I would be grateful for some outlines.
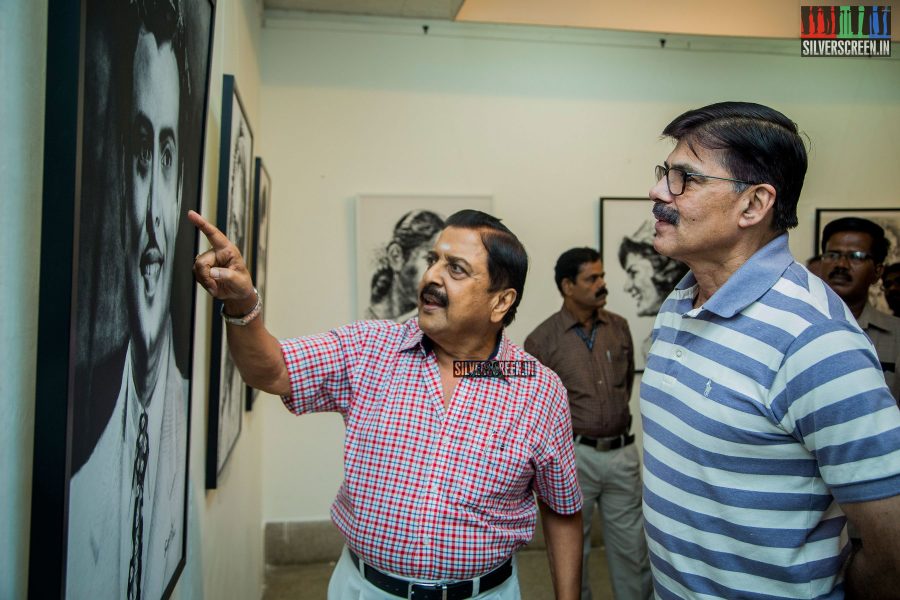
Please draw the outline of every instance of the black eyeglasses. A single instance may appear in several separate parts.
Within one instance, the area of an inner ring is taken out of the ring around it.
[[[822,260],[826,262],[836,263],[840,261],[841,259],[846,258],[851,265],[858,266],[871,259],[874,261],[873,255],[862,251],[850,251],[846,252],[836,251],[825,251],[822,255]]]
[[[668,167],[658,164],[655,168],[655,174],[657,182],[665,177],[669,192],[674,196],[678,196],[684,193],[685,186],[691,178],[701,178],[714,179],[735,182],[747,185],[755,185],[750,182],[729,178],[706,175],[700,173],[690,172],[678,167]]]

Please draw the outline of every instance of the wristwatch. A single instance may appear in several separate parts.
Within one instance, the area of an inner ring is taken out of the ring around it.
[[[225,322],[232,325],[241,326],[245,326],[256,318],[261,314],[262,306],[262,301],[261,296],[256,288],[254,286],[253,290],[257,297],[257,301],[254,307],[249,312],[242,316],[238,317],[228,315],[224,310],[224,302],[221,309],[221,315]]]

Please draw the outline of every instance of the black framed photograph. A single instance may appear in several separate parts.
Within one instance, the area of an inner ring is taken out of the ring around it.
[[[253,265],[253,216],[251,200],[253,169],[253,134],[233,76],[226,74],[223,78],[218,196],[216,216],[218,227],[238,247],[245,259],[247,265]],[[225,321],[221,318],[222,302],[216,299],[213,304],[207,442],[206,489],[214,489],[241,432],[243,412],[249,388],[243,380],[228,350]]]
[[[383,319],[403,322],[417,315],[418,284],[427,268],[426,258],[444,224],[445,219],[459,210],[470,209],[491,213],[493,202],[491,195],[411,195],[364,194],[357,197],[356,214],[357,288],[357,314],[359,319]]]
[[[900,208],[848,208],[846,209],[817,209],[815,217],[815,240],[812,255],[817,255],[822,252],[821,245],[824,228],[830,222],[840,218],[849,217],[854,217],[867,219],[876,223],[884,229],[885,236],[890,243],[887,257],[883,264],[888,265],[900,262]],[[892,314],[886,300],[882,282],[878,281],[869,288],[869,302],[878,310],[887,314]]]
[[[635,367],[637,372],[643,372],[649,351],[652,331],[656,316],[662,303],[689,269],[681,262],[663,256],[656,252],[653,245],[655,219],[651,213],[652,203],[646,198],[612,198],[602,197],[600,201],[599,250],[606,274],[605,279],[608,292],[606,309],[622,316],[628,321],[635,348]]]
[[[253,280],[259,293],[262,298],[268,298],[267,279],[267,256],[271,190],[271,182],[269,174],[261,157],[256,157],[255,166],[253,209],[255,233],[254,232],[255,247],[253,255],[251,272]],[[246,403],[246,410],[250,410],[260,391],[248,387]],[[266,315],[262,314],[259,318],[263,319]]]
[[[200,206],[215,4],[212,0],[86,0],[66,2],[51,0],[48,8],[47,89],[33,485],[28,598],[168,598],[185,564],[195,286],[191,270],[199,235],[184,215]]]

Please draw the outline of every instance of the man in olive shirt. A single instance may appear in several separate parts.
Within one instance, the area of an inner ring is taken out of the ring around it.
[[[584,497],[583,517],[584,539],[581,600],[590,600],[591,596],[587,571],[590,546],[591,519],[595,503],[600,507],[607,561],[616,600],[645,599],[652,596],[651,578],[641,510],[641,487],[639,458],[630,429],[631,419],[629,404],[634,376],[634,348],[628,324],[623,317],[605,310],[607,292],[602,262],[598,253],[590,248],[575,248],[562,253],[555,266],[556,285],[564,299],[562,309],[544,321],[525,339],[524,348],[542,363],[557,373],[567,389],[572,419],[578,477]]]
[[[886,383],[896,401],[900,404],[900,379],[897,375],[897,363],[900,359],[900,318],[879,312],[869,301],[869,288],[881,278],[890,244],[881,226],[869,220],[855,217],[846,217],[828,223],[823,230],[822,243],[822,272],[826,282],[847,305],[860,327],[872,341],[883,371]]]

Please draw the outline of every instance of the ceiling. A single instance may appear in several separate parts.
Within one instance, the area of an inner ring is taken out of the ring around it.
[[[808,4],[829,5],[828,0],[677,0],[633,0],[626,2],[619,0],[263,0],[265,9],[389,17],[398,17],[503,24],[521,24],[546,26],[695,35],[764,38],[798,39],[800,31],[800,6]],[[877,3],[892,6],[900,0],[883,0]]]
[[[446,20],[454,20],[462,5],[465,0],[264,0],[264,9],[292,10],[315,12],[391,17],[399,17]]]

